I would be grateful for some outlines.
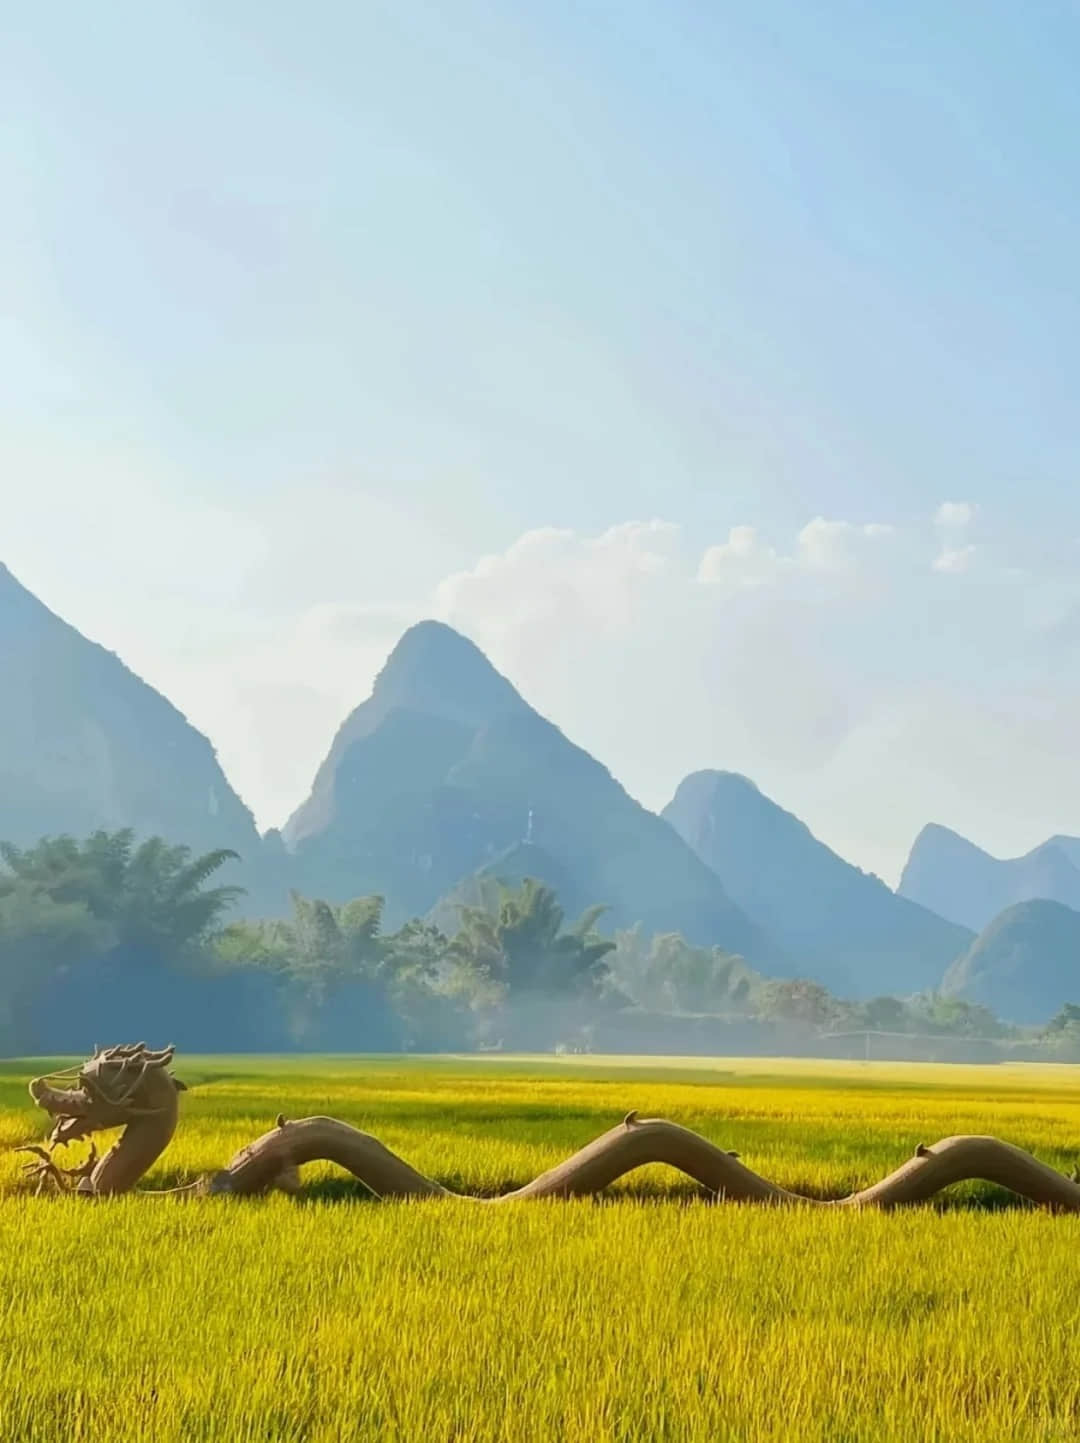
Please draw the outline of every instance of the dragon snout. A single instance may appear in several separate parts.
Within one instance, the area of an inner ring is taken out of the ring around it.
[[[68,1089],[55,1089],[44,1077],[32,1079],[29,1085],[29,1093],[35,1103],[54,1116],[81,1117],[87,1113],[90,1101],[82,1090]]]

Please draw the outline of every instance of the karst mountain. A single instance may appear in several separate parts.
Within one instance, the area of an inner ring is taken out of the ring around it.
[[[0,839],[26,846],[44,835],[86,835],[96,830],[130,828],[142,837],[158,834],[199,851],[231,847],[250,865],[262,847],[252,815],[228,783],[210,742],[168,700],[132,672],[115,654],[86,637],[43,605],[0,562]]]
[[[1023,901],[1054,900],[1074,909],[1080,909],[1080,837],[1054,836],[1021,857],[999,860],[954,831],[937,824],[929,824],[918,835],[903,872],[899,887],[900,894],[978,933],[1003,911]]]
[[[906,994],[936,988],[945,969],[972,940],[972,932],[891,891],[881,880],[842,859],[812,834],[805,824],[764,795],[753,782],[733,772],[703,771],[687,776],[662,814],[723,882],[734,901],[812,975],[844,995]]]
[[[692,940],[719,944],[765,965],[780,965],[780,948],[731,901],[720,879],[664,821],[634,801],[604,767],[533,709],[470,641],[442,623],[426,621],[406,631],[376,680],[371,696],[346,718],[316,776],[311,794],[282,830],[303,889],[337,897],[375,891],[385,895],[390,918],[427,913],[479,871],[518,876],[526,859],[537,879],[558,887],[567,913],[595,902],[607,906],[605,925],[618,928],[639,921],[650,931],[680,931]]]
[[[1033,899],[1010,906],[995,917],[948,970],[943,981],[942,991],[985,1006],[1000,1016],[1017,1023],[1040,1023],[1059,1010],[1064,1002],[1080,1000],[1080,912],[1053,900]]]

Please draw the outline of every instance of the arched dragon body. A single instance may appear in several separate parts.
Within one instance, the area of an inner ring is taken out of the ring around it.
[[[952,1183],[973,1179],[993,1182],[1035,1203],[1060,1211],[1080,1212],[1080,1185],[1019,1149],[994,1137],[958,1136],[917,1148],[915,1155],[875,1185],[834,1201],[813,1200],[771,1183],[698,1134],[664,1119],[640,1119],[633,1111],[618,1125],[515,1192],[484,1201],[492,1205],[516,1199],[569,1197],[596,1194],[630,1171],[651,1163],[665,1163],[683,1172],[719,1199],[787,1205],[888,1208],[925,1201]],[[78,1069],[31,1080],[30,1096],[55,1119],[47,1147],[29,1146],[39,1160],[28,1167],[39,1177],[39,1189],[50,1185],[93,1197],[131,1191],[169,1143],[177,1125],[180,1083],[167,1069],[174,1055],[171,1046],[155,1053],[141,1044],[98,1051]],[[421,1174],[373,1137],[336,1118],[314,1117],[291,1121],[279,1116],[275,1127],[238,1152],[221,1172],[161,1195],[223,1194],[255,1196],[275,1188],[296,1191],[300,1165],[323,1158],[343,1166],[378,1197],[461,1197]],[[94,1152],[82,1167],[66,1170],[56,1166],[51,1149],[122,1125],[121,1137],[100,1161]]]

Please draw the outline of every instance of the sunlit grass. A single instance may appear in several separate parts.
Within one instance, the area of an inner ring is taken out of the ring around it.
[[[244,1439],[605,1440],[1065,1440],[1080,1436],[1080,1219],[983,1206],[1004,1198],[984,1186],[959,1190],[966,1206],[881,1216],[735,1207],[641,1199],[673,1190],[676,1175],[659,1167],[627,1183],[637,1200],[480,1206],[462,1200],[375,1204],[330,1167],[308,1169],[309,1200],[39,1200],[18,1191],[17,1159],[4,1154],[0,1171],[0,1439]],[[156,1187],[218,1168],[284,1111],[290,1117],[329,1112],[374,1133],[424,1171],[463,1191],[492,1194],[529,1179],[620,1119],[629,1107],[691,1125],[783,1185],[832,1196],[877,1179],[923,1142],[956,1132],[993,1132],[1068,1170],[1080,1155],[1080,1068],[776,1063],[770,1060],[180,1059],[175,1070],[189,1085],[176,1138],[146,1181]],[[44,1064],[0,1063],[0,1148],[42,1135],[43,1119],[25,1096],[25,1079]]]

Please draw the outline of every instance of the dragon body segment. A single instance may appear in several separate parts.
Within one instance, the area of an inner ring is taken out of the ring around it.
[[[987,1180],[1054,1211],[1080,1212],[1080,1185],[1018,1148],[993,1137],[959,1136],[916,1148],[916,1154],[876,1184],[838,1200],[813,1199],[776,1186],[697,1133],[662,1119],[642,1119],[634,1113],[550,1170],[511,1193],[488,1199],[462,1197],[423,1175],[373,1137],[336,1118],[314,1117],[290,1121],[279,1115],[274,1127],[236,1154],[222,1171],[155,1196],[188,1196],[201,1194],[256,1195],[275,1189],[297,1192],[301,1165],[327,1159],[345,1168],[378,1197],[411,1198],[440,1196],[493,1205],[515,1200],[576,1197],[599,1193],[625,1174],[650,1163],[665,1163],[686,1174],[719,1200],[837,1208],[889,1208],[926,1201],[944,1188],[963,1180]],[[32,1079],[30,1095],[55,1121],[47,1144],[23,1147],[38,1159],[27,1167],[37,1177],[39,1191],[52,1187],[92,1198],[131,1191],[169,1144],[178,1122],[178,1096],[185,1086],[168,1071],[174,1048],[152,1051],[142,1043],[99,1050],[77,1069]],[[120,1125],[121,1137],[100,1160],[92,1144],[89,1158],[79,1167],[64,1170],[55,1163],[54,1149]]]

